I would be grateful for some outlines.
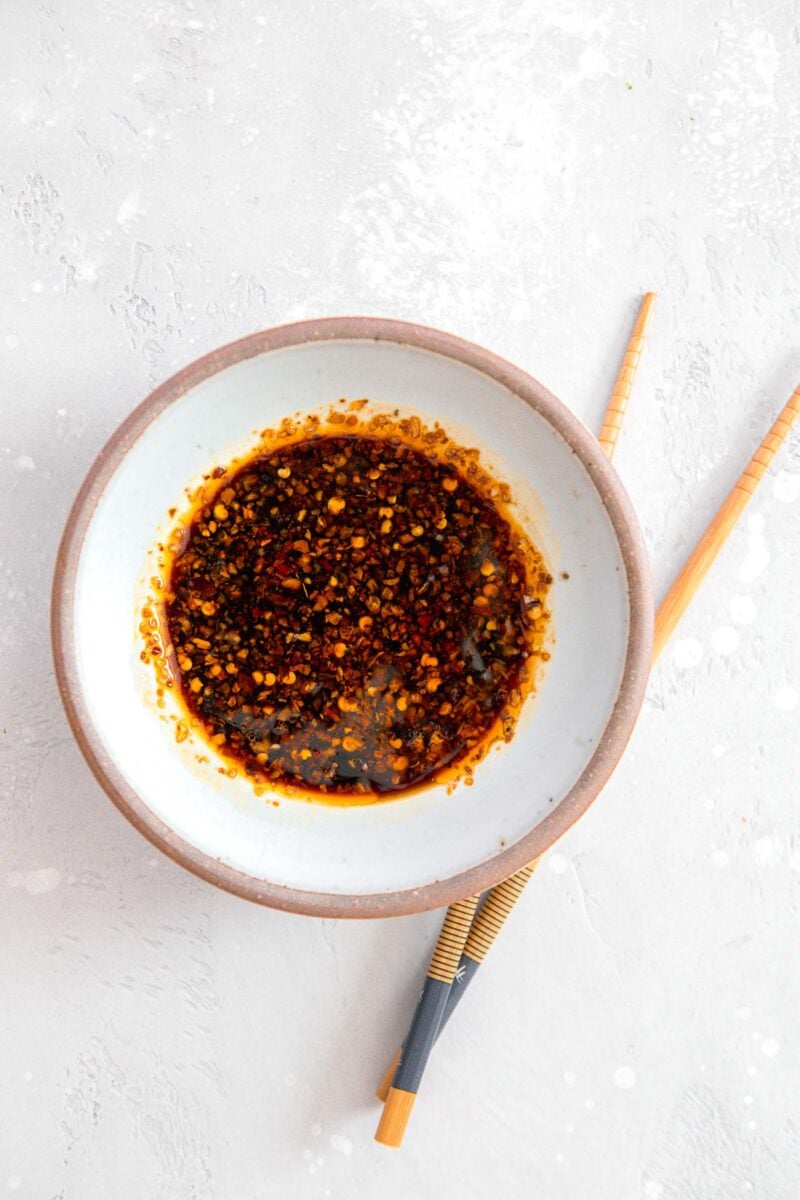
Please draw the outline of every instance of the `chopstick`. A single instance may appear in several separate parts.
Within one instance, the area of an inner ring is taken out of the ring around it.
[[[676,578],[657,612],[653,656],[655,661],[686,610],[740,515],[800,413],[800,386],[798,386],[776,419]],[[489,898],[519,877],[524,876],[518,889],[507,891],[507,901],[499,907],[499,922],[495,914],[484,924],[482,918],[489,904],[489,899],[476,918],[465,948],[465,955],[472,957],[476,949],[481,955],[465,974],[458,973],[462,986],[451,989],[440,1029],[444,1027],[494,940],[536,865],[535,861],[493,890]]]
[[[540,861],[536,859],[488,892],[485,902],[472,924],[447,1001],[436,1036],[437,1040],[456,1007],[464,991],[479,967],[506,919]],[[398,1051],[376,1090],[376,1098],[382,1102],[386,1101],[402,1051]]]
[[[757,487],[800,412],[800,385],[780,413],[684,565],[657,611],[654,638],[654,659],[660,653],[715,559],[725,541]]]
[[[375,1137],[377,1141],[390,1146],[399,1146],[414,1103],[427,1060],[437,1037],[452,983],[457,971],[480,895],[479,894],[453,904],[449,907],[429,965],[425,980],[403,1048],[397,1053],[387,1085],[387,1099]]]
[[[602,424],[598,440],[609,458],[613,458],[614,452],[643,349],[645,337],[650,326],[656,295],[652,292],[647,292],[643,298],[623,359]]]
[[[395,1055],[376,1092],[377,1098],[386,1104],[374,1138],[381,1143],[396,1148],[400,1145],[430,1050],[457,1002],[452,978],[443,995],[438,992],[438,1008],[426,1001],[425,1017],[421,1013],[426,994],[424,989],[403,1047]],[[468,983],[536,867],[535,861],[492,890],[471,930],[468,926],[461,944],[462,954],[453,975],[459,985]],[[655,299],[654,293],[648,292],[643,299],[604,418],[599,440],[609,458],[613,455],[638,366]],[[417,1042],[425,1047],[421,1067]],[[447,925],[455,904],[448,911],[442,933]],[[479,899],[474,897],[473,913]]]

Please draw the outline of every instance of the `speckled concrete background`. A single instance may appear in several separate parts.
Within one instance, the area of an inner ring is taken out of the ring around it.
[[[546,862],[435,1057],[402,1154],[374,1146],[371,1089],[410,1011],[438,915],[371,925],[321,922],[264,911],[204,886],[153,852],[102,797],[73,745],[54,692],[47,634],[48,590],[56,542],[70,501],[99,446],[151,386],[200,353],[248,331],[303,316],[364,311],[421,320],[472,338],[527,367],[596,428],[642,290],[655,288],[661,299],[617,461],[642,517],[660,594],[800,374],[800,243],[798,169],[800,13],[794,0],[612,0],[608,3],[389,0],[270,3],[8,0],[0,7],[2,492],[1,960],[0,1192],[41,1200],[365,1200],[529,1195],[545,1200],[708,1200],[744,1196],[795,1199],[800,1193],[800,1031],[797,585],[800,565],[800,440],[783,452],[658,668],[630,752],[600,802]]]

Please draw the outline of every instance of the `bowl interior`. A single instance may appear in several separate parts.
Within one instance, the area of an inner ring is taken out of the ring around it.
[[[592,475],[567,441],[540,412],[497,379],[445,354],[398,342],[351,338],[299,343],[243,359],[193,384],[120,448],[85,531],[75,574],[71,637],[84,725],[90,727],[95,751],[143,804],[143,823],[163,824],[196,851],[256,880],[308,893],[355,898],[390,892],[411,893],[462,874],[514,846],[566,802],[608,729],[623,677],[631,620],[628,579],[618,536]],[[198,746],[176,744],[173,728],[153,706],[151,673],[139,661],[136,606],[154,538],[187,483],[254,443],[254,432],[296,411],[316,410],[341,396],[360,397],[443,423],[462,443],[479,446],[483,460],[510,484],[518,500],[518,515],[541,550],[555,579],[551,594],[554,641],[551,660],[539,676],[538,694],[528,702],[513,741],[492,751],[476,770],[473,787],[459,785],[451,795],[436,785],[409,797],[349,808],[284,800],[276,807],[255,795],[246,780],[229,778],[195,761]]]

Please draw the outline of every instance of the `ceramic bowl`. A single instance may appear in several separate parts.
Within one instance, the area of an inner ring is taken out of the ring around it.
[[[73,505],[60,550],[54,582],[53,637],[57,677],[72,729],[93,772],[114,803],[145,836],[183,866],[222,888],[274,907],[323,916],[388,916],[437,907],[494,885],[546,850],[583,813],[605,783],[624,748],[643,698],[651,657],[653,608],[646,553],[623,486],[592,434],[532,377],[483,349],[427,327],[370,318],[342,318],[299,323],[246,337],[186,367],[139,405],[101,452]],[[554,641],[550,658],[511,742],[492,750],[475,771],[473,787],[432,786],[408,796],[350,808],[285,799],[276,807],[245,780],[199,768],[148,695],[149,671],[139,660],[136,607],[154,538],[186,486],[253,443],[253,433],[293,413],[319,409],[341,397],[362,397],[442,424],[459,442],[480,447],[482,459],[512,486],[519,518],[543,553],[555,580],[551,593]]]

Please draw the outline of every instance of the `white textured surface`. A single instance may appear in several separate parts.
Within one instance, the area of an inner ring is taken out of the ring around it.
[[[519,1187],[544,1200],[701,1200],[745,1196],[793,1200],[800,1192],[798,903],[800,896],[797,601],[800,447],[784,450],[659,666],[628,756],[601,800],[544,865],[436,1054],[401,1155],[373,1146],[372,1086],[412,1005],[437,915],[380,924],[322,923],[257,909],[198,882],[152,852],[103,798],[72,743],[54,693],[47,640],[47,595],[54,550],[67,507],[97,448],[149,387],[198,354],[243,332],[301,316],[364,310],[421,320],[471,337],[527,367],[596,427],[642,289],[654,287],[661,299],[617,461],[641,515],[661,592],[799,374],[798,9],[790,2],[439,3],[67,3],[7,0],[0,11],[2,278],[0,284],[2,549],[1,971],[0,1191],[36,1200],[492,1197]]]

